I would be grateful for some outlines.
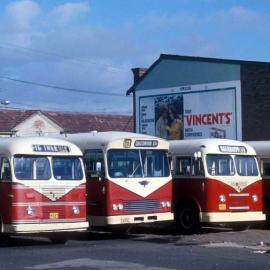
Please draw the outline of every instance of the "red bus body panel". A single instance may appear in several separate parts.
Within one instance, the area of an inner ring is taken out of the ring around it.
[[[51,200],[36,190],[19,183],[0,183],[0,212],[4,224],[21,223],[40,223],[63,222],[69,222],[86,221],[86,209],[85,196],[86,198],[85,184],[83,184],[70,190],[67,194],[56,200]],[[80,210],[80,213],[75,215],[72,210],[72,206],[79,206]],[[27,213],[27,209],[30,205],[34,209],[34,213],[32,216]],[[54,219],[50,214],[54,213]]]
[[[128,201],[140,201],[155,200],[160,202],[163,201],[172,201],[172,181],[170,181],[161,187],[156,190],[146,197],[143,197],[112,182],[113,181],[105,180],[87,180],[87,215],[91,217],[92,216],[109,216],[124,215],[135,214],[134,212],[129,212],[124,209],[115,211],[112,208],[112,204],[124,203]],[[155,211],[147,211],[135,212],[137,214],[160,213],[171,212],[171,207],[162,208],[161,206]]]
[[[263,189],[263,205],[264,211],[269,217],[270,215],[270,179],[263,179],[262,183]]]
[[[179,178],[175,178],[173,181],[173,204],[175,208],[179,202],[184,201],[191,200],[196,203],[200,212],[234,212],[257,211],[262,211],[262,183],[261,179],[247,186],[240,191],[236,191],[233,187],[218,180],[212,179],[203,179],[195,178],[191,179]],[[219,198],[220,195],[224,195],[226,198],[226,202],[221,202]],[[258,195],[258,201],[254,202],[251,195]]]

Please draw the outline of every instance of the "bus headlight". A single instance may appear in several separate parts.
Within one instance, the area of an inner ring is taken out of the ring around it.
[[[219,195],[219,198],[220,202],[224,203],[225,201],[226,203],[226,199],[225,195]]]
[[[119,210],[123,210],[124,207],[123,204],[119,203],[120,204],[112,204],[112,209],[115,211]]]
[[[79,207],[75,206],[72,207],[73,214],[77,215],[80,214],[80,210]]]
[[[35,213],[35,209],[29,205],[26,210],[28,215],[30,216],[34,216]]]
[[[170,201],[162,201],[161,204],[162,208],[171,207],[171,205]]]
[[[118,208],[119,210],[123,210],[124,206],[123,208],[123,204],[118,204]]]
[[[161,204],[161,205],[164,209],[166,206],[166,202],[162,201]]]
[[[167,200],[166,205],[167,207],[171,207],[171,203],[168,201]]]
[[[253,202],[258,202],[258,197],[255,193],[253,196],[252,194],[252,198]]]

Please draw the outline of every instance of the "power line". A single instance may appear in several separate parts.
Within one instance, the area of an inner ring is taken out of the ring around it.
[[[3,108],[10,109],[28,109],[30,110],[31,108],[36,110],[47,111],[49,110],[54,111],[63,111],[74,112],[74,111],[75,110],[69,110],[65,109],[62,107],[55,107],[49,106],[43,105],[45,106],[40,105],[36,106],[35,105],[18,102],[12,101],[11,99],[11,104],[18,105],[18,108],[17,106],[15,107],[9,104],[10,105],[7,105]],[[121,111],[123,112],[117,111],[108,111],[107,108],[101,108],[99,109],[95,109],[95,111],[93,112],[81,111],[82,113],[107,114],[113,114],[124,115],[129,114],[127,115],[132,115],[132,112],[130,111]],[[76,112],[78,112],[79,111],[75,111]],[[0,109],[2,108],[1,106]]]
[[[18,106],[23,106],[24,109],[31,108],[38,110],[41,109],[40,106],[30,105],[32,104],[26,104],[24,103],[11,101],[11,104],[20,105]],[[52,107],[44,106],[44,109],[42,110],[58,110],[60,109],[56,107]],[[20,108],[22,107],[17,107]]]
[[[0,106],[0,110],[4,110],[2,109],[9,110],[32,110],[49,111],[54,112],[52,111],[63,112],[70,112],[88,114],[102,114],[106,115],[110,114],[117,115],[128,115],[132,117],[132,112],[130,111],[121,111],[123,112],[117,111],[106,111],[106,109],[105,108],[97,109],[96,110],[91,112],[85,111],[77,111],[65,109],[61,108],[62,109],[55,107],[49,107],[45,106],[45,107],[40,106],[36,106],[28,104],[16,102],[14,102],[12,100],[11,104],[19,105],[17,106],[9,106],[11,105],[5,106]]]
[[[43,87],[61,90],[72,92],[88,94],[100,95],[107,96],[113,96],[122,97],[126,97],[126,95],[114,93],[110,93],[98,91],[86,90],[81,89],[64,87],[60,86],[52,85],[41,83],[23,80],[13,78],[6,76],[0,76],[0,78],[21,83]]]
[[[89,64],[97,66],[97,65],[101,65],[105,66],[110,69],[110,72],[122,72],[120,73],[127,72],[125,73],[129,72],[129,70],[115,67],[107,63],[100,61],[93,60],[87,59],[76,58],[72,58],[52,52],[43,51],[30,48],[22,46],[15,44],[8,43],[4,42],[6,43],[1,43],[5,46],[1,46],[0,44],[0,48],[7,49],[16,49],[22,51],[26,51],[28,52],[47,56],[56,57],[60,59],[69,60],[75,62],[83,63],[85,64]]]

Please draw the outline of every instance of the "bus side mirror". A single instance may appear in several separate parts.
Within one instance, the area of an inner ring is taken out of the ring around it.
[[[197,152],[195,152],[194,155],[195,160],[197,160],[201,158],[202,157],[202,153],[199,151]]]
[[[174,169],[173,166],[173,161],[171,156],[170,155],[168,159],[169,163],[169,167],[171,172],[172,173]]]
[[[100,181],[101,179],[104,175],[103,174],[102,167],[102,163],[100,162],[96,162],[96,172],[99,179]]]
[[[96,165],[96,171],[99,175],[101,173],[102,169],[102,167],[101,162],[97,162]]]

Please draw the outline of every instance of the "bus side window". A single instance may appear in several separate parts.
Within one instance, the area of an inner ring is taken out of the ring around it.
[[[11,179],[11,172],[10,163],[8,159],[4,157],[1,160],[1,171],[0,180],[6,180],[10,181]]]
[[[177,157],[176,160],[176,172],[175,170],[176,175],[188,175],[186,176],[190,175],[191,169],[191,158],[189,157]]]
[[[270,159],[262,159],[261,162],[261,172],[263,176],[270,176]]]
[[[203,176],[204,174],[203,163],[201,158],[195,159],[196,158],[192,158],[192,175],[195,176]]]
[[[85,166],[86,168],[86,174],[88,179],[92,178],[96,178],[98,177],[98,173],[96,170],[96,166],[97,162],[100,162],[101,164],[101,171],[104,175],[104,163],[103,152],[100,150],[86,150],[84,153],[84,158],[83,156]]]

